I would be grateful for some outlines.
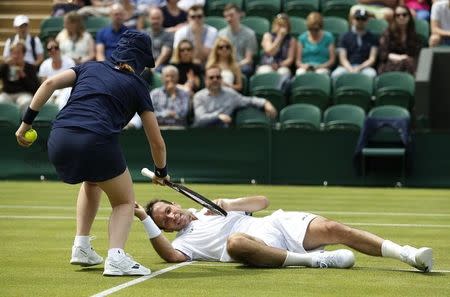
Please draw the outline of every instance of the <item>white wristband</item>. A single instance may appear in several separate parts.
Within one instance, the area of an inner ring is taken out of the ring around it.
[[[144,227],[150,239],[152,239],[160,235],[161,234],[161,230],[159,228],[149,216],[144,220],[142,222]]]

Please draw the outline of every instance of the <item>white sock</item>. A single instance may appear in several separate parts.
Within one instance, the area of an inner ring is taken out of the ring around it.
[[[283,266],[304,266],[311,267],[312,265],[312,258],[310,254],[301,254],[288,251],[287,250],[287,255],[285,260],[283,264]]]
[[[90,247],[90,243],[89,236],[81,236],[77,235],[76,237],[75,235],[74,244],[76,246],[80,246],[84,248],[86,248]]]
[[[117,248],[112,248],[108,250],[108,257],[115,259],[118,259],[126,255],[123,249]]]
[[[402,250],[402,246],[399,245],[389,240],[384,240],[381,248],[382,257],[394,258],[395,259],[401,260],[401,258],[400,254]]]

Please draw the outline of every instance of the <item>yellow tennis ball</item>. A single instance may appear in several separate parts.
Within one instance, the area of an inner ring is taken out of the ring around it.
[[[26,132],[24,136],[25,139],[29,142],[34,142],[37,138],[38,136],[36,130],[32,129],[31,129],[27,131]]]

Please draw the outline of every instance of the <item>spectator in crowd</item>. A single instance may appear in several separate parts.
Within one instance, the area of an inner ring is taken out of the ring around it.
[[[13,23],[16,33],[13,37],[7,39],[5,43],[3,54],[3,58],[7,63],[11,56],[11,49],[12,45],[20,41],[23,41],[26,47],[25,57],[24,58],[27,63],[32,64],[37,66],[41,64],[44,57],[44,53],[42,44],[38,36],[32,36],[29,32],[29,18],[24,15],[17,15],[14,19]]]
[[[56,40],[59,44],[60,49],[62,54],[72,58],[77,65],[95,59],[95,43],[90,33],[85,30],[82,16],[73,11],[68,13],[64,17],[64,29],[57,35]]]
[[[107,16],[111,14],[111,10],[113,9],[113,5],[119,3],[122,5],[122,9],[126,19],[128,19],[133,13],[134,8],[132,0],[123,0],[119,1],[115,0],[90,0],[91,5],[87,5],[79,9],[77,12],[83,16]]]
[[[434,47],[440,45],[445,45],[450,46],[450,0],[443,0],[434,2],[431,9],[431,31],[432,35],[430,36],[429,45],[430,47]]]
[[[190,8],[194,6],[199,6],[204,7],[206,2],[206,0],[180,0],[178,4],[179,8],[185,11],[189,11]]]
[[[300,75],[308,71],[313,71],[317,73],[328,74],[335,61],[335,43],[334,36],[330,32],[323,30],[323,19],[320,13],[316,12],[313,12],[308,15],[306,22],[308,30],[299,36],[298,40],[298,44],[296,64],[297,68],[296,75]]]
[[[201,78],[203,71],[201,65],[197,64],[193,62],[193,49],[194,47],[192,42],[188,40],[182,40],[177,46],[174,51],[171,61],[172,64],[178,68],[179,74],[179,84],[187,91],[192,94],[193,93],[200,89],[201,82]]]
[[[127,29],[124,23],[126,15],[124,9],[124,7],[120,4],[113,4],[110,11],[111,25],[108,26],[102,29],[97,33],[96,40],[96,61],[103,61],[110,58],[112,53],[116,47],[119,40],[121,36]]]
[[[261,59],[261,64],[257,69],[256,74],[265,73],[275,71],[282,75],[285,80],[291,76],[291,71],[290,69],[295,60],[296,42],[294,37],[290,34],[291,28],[289,18],[287,14],[282,13],[277,15],[272,22],[272,32],[266,32],[263,36],[261,44],[264,51],[264,53]]]
[[[397,0],[358,0],[358,4],[351,7],[350,11],[350,15],[354,14],[355,10],[360,9],[364,9],[372,16],[378,19],[384,19],[390,22],[393,20],[394,14],[394,9],[397,5],[399,1]]]
[[[242,73],[249,77],[253,73],[254,69],[253,57],[258,51],[257,39],[254,31],[244,25],[242,25],[240,21],[242,12],[238,6],[234,3],[230,3],[225,6],[223,13],[225,18],[229,25],[219,31],[218,35],[228,38],[236,49],[236,53],[237,61],[241,69]]]
[[[429,21],[430,19],[430,2],[427,0],[404,0],[404,4],[410,9],[412,15],[417,19]]]
[[[132,0],[132,2],[134,5],[135,10],[141,12],[146,13],[150,8],[154,7],[158,7],[162,5],[165,1],[161,0]]]
[[[206,65],[206,69],[213,65],[217,65],[221,68],[222,84],[225,86],[230,87],[239,92],[243,91],[242,90],[242,77],[241,71],[239,65],[236,61],[235,49],[230,42],[226,37],[218,37],[211,52],[209,56]]]
[[[175,32],[174,39],[174,47],[176,47],[181,40],[186,39],[190,40],[194,46],[194,62],[199,64],[204,65],[213,45],[215,40],[217,36],[217,29],[204,23],[204,11],[202,6],[193,5],[188,11],[188,25],[183,27]]]
[[[414,20],[409,9],[405,6],[400,5],[395,8],[395,20],[390,24],[388,28],[383,34],[380,39],[379,54],[379,65],[378,72],[379,74],[391,71],[403,71],[408,72],[414,75],[416,70],[418,58],[422,44],[415,30]]]
[[[17,104],[22,111],[30,104],[33,95],[37,90],[39,86],[39,81],[36,72],[36,67],[33,65],[25,61],[26,45],[20,41],[10,45],[10,57],[6,63],[0,65],[0,75],[3,86],[3,91],[0,95],[0,102],[8,102]]]
[[[179,0],[167,0],[165,5],[161,6],[161,9],[163,13],[164,18],[163,27],[169,32],[174,33],[186,24],[187,20],[187,12],[179,8],[178,5]]]
[[[158,7],[153,7],[149,9],[149,17],[150,27],[146,30],[150,36],[152,40],[152,49],[153,55],[155,59],[155,70],[159,72],[161,71],[162,67],[168,64],[170,58],[172,53],[173,35],[165,30],[162,25],[163,23],[163,15],[161,11]]]
[[[87,4],[85,3],[90,1],[80,0],[53,0],[52,15],[54,17],[59,17],[63,16],[67,13],[71,12],[72,11],[76,11]]]
[[[276,117],[277,112],[273,105],[268,100],[255,97],[247,97],[242,95],[230,88],[222,86],[221,68],[215,64],[206,69],[205,78],[205,84],[206,88],[201,90],[195,94],[193,100],[195,117],[193,127],[228,127],[232,122],[231,116],[237,108],[248,106],[253,106],[264,109],[267,115],[272,118]]]
[[[178,86],[178,69],[172,65],[168,65],[163,68],[162,73],[163,86],[152,90],[150,94],[154,107],[156,117],[160,126],[187,126],[187,116],[189,111],[190,101],[190,94]]]
[[[332,78],[336,78],[345,73],[356,73],[360,72],[372,78],[376,76],[376,70],[373,68],[375,64],[378,50],[378,38],[366,29],[368,20],[368,13],[363,9],[357,9],[352,18],[352,29],[341,37],[339,43],[339,56],[340,66],[335,69],[332,74]]]
[[[58,43],[55,39],[50,39],[47,43],[47,52],[49,56],[40,66],[38,76],[42,82],[48,78],[70,68],[75,66],[74,60],[67,56],[61,54],[60,48]],[[71,89],[70,87],[66,88],[60,89],[54,91],[49,100],[49,102],[54,102],[61,110],[65,105],[70,95]]]

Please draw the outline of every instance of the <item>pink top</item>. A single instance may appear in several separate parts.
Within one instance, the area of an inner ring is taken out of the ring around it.
[[[409,8],[417,11],[418,10],[430,10],[430,6],[426,0],[405,0],[405,5]]]

